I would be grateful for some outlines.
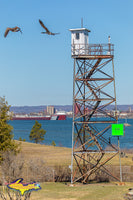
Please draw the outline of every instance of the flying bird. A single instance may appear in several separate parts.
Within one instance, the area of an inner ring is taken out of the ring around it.
[[[22,33],[21,29],[20,28],[16,26],[17,27],[12,28],[8,27],[5,32],[4,34],[4,38],[5,37],[8,35],[9,31],[16,32],[20,31]]]
[[[53,33],[49,31],[47,27],[43,24],[43,23],[39,18],[39,22],[42,27],[47,31],[45,32],[40,32],[43,34],[54,35],[59,34],[61,33]]]

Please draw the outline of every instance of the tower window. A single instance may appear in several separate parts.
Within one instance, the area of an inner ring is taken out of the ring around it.
[[[78,41],[79,37],[79,33],[76,33],[76,38]]]

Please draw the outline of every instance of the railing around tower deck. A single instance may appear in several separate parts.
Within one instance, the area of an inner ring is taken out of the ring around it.
[[[86,56],[84,55],[89,56],[101,56],[99,55],[103,56],[101,55],[106,56],[113,56],[114,54],[114,45],[109,43],[107,44],[74,44],[71,46],[71,50],[72,56],[83,56],[81,55]]]

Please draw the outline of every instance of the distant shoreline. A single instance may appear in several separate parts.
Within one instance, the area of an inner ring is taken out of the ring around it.
[[[27,114],[33,112],[40,112],[46,110],[47,106],[48,105],[40,105],[38,106],[12,106],[10,107],[10,111],[13,111],[15,113],[25,113]],[[74,106],[71,105],[53,105],[55,109],[60,110],[62,110],[67,112],[72,111],[72,107]],[[131,110],[133,110],[133,104],[124,104],[122,105],[117,105],[117,109],[120,111],[128,111],[130,107]],[[110,105],[106,107],[106,109],[111,110],[113,110],[115,107],[115,105]]]

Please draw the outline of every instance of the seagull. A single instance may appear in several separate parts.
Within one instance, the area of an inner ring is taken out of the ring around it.
[[[50,32],[40,19],[39,18],[39,22],[42,27],[47,31],[45,32],[40,32],[43,34],[54,35],[59,34],[61,33],[54,33]]]
[[[5,32],[4,37],[6,37],[9,32],[9,31],[16,32],[20,31],[22,33],[21,29],[20,28],[16,26],[17,27],[11,28],[8,27]]]

